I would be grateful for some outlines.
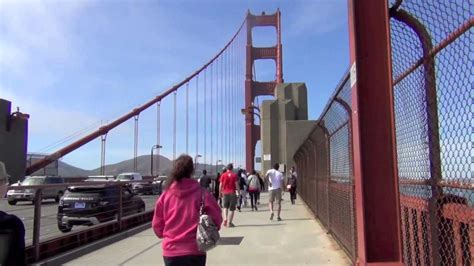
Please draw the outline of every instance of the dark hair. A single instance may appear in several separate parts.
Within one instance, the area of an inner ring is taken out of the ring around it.
[[[279,164],[277,163],[274,164],[274,169],[277,170],[279,169]]]
[[[252,170],[252,175],[256,175],[256,171],[254,170]]]
[[[181,179],[186,178],[190,178],[194,171],[193,159],[189,155],[183,154],[182,153],[174,162],[173,167],[170,174],[167,179],[167,187],[170,187],[173,182],[179,182]]]
[[[231,163],[229,163],[226,168],[229,170],[233,170],[233,164]]]
[[[205,170],[202,171],[203,174],[207,174],[207,171]]]

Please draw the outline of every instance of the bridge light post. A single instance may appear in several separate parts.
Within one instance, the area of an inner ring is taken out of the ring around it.
[[[162,147],[161,145],[157,144],[155,145],[153,145],[151,149],[151,167],[150,172],[152,177],[154,176],[153,171],[153,151],[156,149],[161,149]],[[157,166],[158,174],[159,177],[159,170]],[[159,159],[158,157],[158,161],[159,163]]]
[[[223,161],[219,159],[219,160],[216,161],[215,170],[216,175],[218,171],[218,163]]]
[[[198,158],[203,156],[199,154],[196,154],[194,158],[194,166],[195,172],[196,172],[198,164]]]
[[[250,114],[253,115],[257,116],[259,119],[259,124],[261,124],[261,115],[253,110],[258,110],[256,111],[260,112],[260,110],[257,106],[251,105],[246,108],[242,108],[241,111],[242,115]]]

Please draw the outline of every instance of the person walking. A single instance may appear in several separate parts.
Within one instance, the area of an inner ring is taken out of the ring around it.
[[[209,176],[207,176],[207,171],[205,170],[203,170],[199,180],[200,186],[209,191],[210,191],[210,188],[211,180]]]
[[[222,222],[221,210],[213,196],[206,190],[201,188],[200,184],[192,178],[194,167],[192,158],[187,155],[181,155],[176,159],[167,181],[167,189],[159,198],[156,204],[152,223],[152,227],[158,238],[163,238],[162,246],[163,252],[163,259],[166,266],[191,265],[202,266],[206,264],[206,253],[198,250],[196,239],[197,229],[200,213],[200,208],[202,200],[204,199],[204,209],[219,230]]]
[[[277,220],[281,222],[281,208],[282,192],[284,180],[283,175],[280,171],[278,171],[279,166],[278,162],[277,164],[275,164],[273,169],[268,170],[266,174],[266,179],[268,180],[269,188],[268,186],[269,192],[269,206],[271,214],[270,216],[270,220],[273,220],[274,216],[274,202],[276,199],[278,206],[278,213]]]
[[[290,170],[290,176],[288,180],[288,184],[287,188],[288,188],[290,193],[290,197],[292,205],[294,205],[296,200],[296,196],[297,180],[297,174],[295,170],[295,169],[294,165]]]
[[[265,191],[265,183],[261,176],[260,176],[259,172],[256,172],[256,176],[257,176],[259,180],[260,188],[257,194],[257,205],[260,205],[260,195],[262,191]]]
[[[246,172],[242,169],[239,169],[237,172],[237,177],[239,181],[240,192],[239,192],[237,208],[240,213],[242,206],[247,206],[247,198],[246,200],[247,192],[247,179],[245,173]]]
[[[20,266],[27,265],[25,259],[25,227],[21,219],[15,215],[6,213],[6,212],[0,210],[0,245],[2,248],[0,252],[0,265],[16,265]],[[9,177],[4,163],[0,161],[0,201],[2,200],[8,189],[9,183]]]
[[[257,205],[257,198],[258,194],[260,191],[261,186],[259,177],[255,174],[257,174],[255,170],[254,169],[248,179],[248,191],[250,195],[250,199],[252,211],[254,210],[256,211],[258,210]]]
[[[220,182],[220,194],[223,199],[223,204],[225,211],[224,226],[235,227],[233,223],[234,213],[236,208],[237,202],[237,197],[239,194],[239,181],[236,174],[232,172],[233,168],[233,164],[229,164],[226,171],[221,175]]]

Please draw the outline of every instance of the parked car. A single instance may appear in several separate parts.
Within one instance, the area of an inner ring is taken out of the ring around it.
[[[157,193],[153,193],[156,194],[160,195],[164,192],[166,185],[167,181],[166,178],[168,177],[164,176],[154,177],[152,184],[156,187]]]
[[[7,191],[7,200],[10,205],[16,205],[17,202],[22,201],[30,201],[34,203],[35,193],[36,195],[36,189],[30,189],[14,188]],[[64,179],[60,177],[54,176],[27,176],[24,181],[19,184],[13,185],[11,186],[25,186],[42,185],[61,184],[65,184]],[[58,203],[64,192],[66,186],[62,187],[56,187],[44,188],[42,191],[42,199],[53,199]]]
[[[116,181],[126,182],[133,181],[143,181],[141,182],[131,182],[130,187],[134,193],[141,194],[159,194],[159,186],[151,180],[149,181],[144,181],[142,176],[140,173],[134,172],[130,172],[132,173],[123,173],[118,175]]]
[[[104,182],[115,181],[115,177],[111,175],[99,175],[95,176],[87,176],[89,177],[85,180],[86,182],[97,181]]]
[[[117,219],[119,210],[119,188],[116,184],[89,185],[74,186],[68,187],[58,206],[57,219],[58,229],[62,232],[67,232],[71,231],[72,227],[76,225],[93,225],[107,221]],[[145,211],[145,203],[140,197],[135,195],[127,186],[122,189],[122,212],[124,216]]]

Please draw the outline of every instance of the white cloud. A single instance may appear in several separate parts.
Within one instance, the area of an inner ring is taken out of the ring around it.
[[[59,140],[78,132],[88,129],[94,126],[98,129],[100,121],[97,117],[91,116],[81,112],[62,109],[54,106],[41,104],[40,102],[33,101],[27,97],[22,96],[0,86],[0,98],[1,98],[11,101],[14,109],[18,106],[22,112],[30,114],[29,125],[29,129],[30,143],[44,147],[45,143],[40,140],[46,136],[50,139]]]
[[[0,0],[0,75],[3,77],[16,78],[24,80],[28,79],[30,83],[44,85],[40,89],[46,89],[51,82],[52,73],[44,65],[51,64],[64,66],[72,64],[77,65],[81,62],[80,50],[76,45],[73,27],[74,21],[87,2],[83,1],[68,1],[67,3],[54,1],[20,1]],[[35,85],[28,87],[38,89]]]
[[[291,36],[298,36],[306,34],[322,34],[330,32],[344,25],[347,25],[347,9],[340,9],[342,0],[324,0],[322,1],[299,1],[300,5],[292,13],[291,23],[290,21],[288,32]]]

